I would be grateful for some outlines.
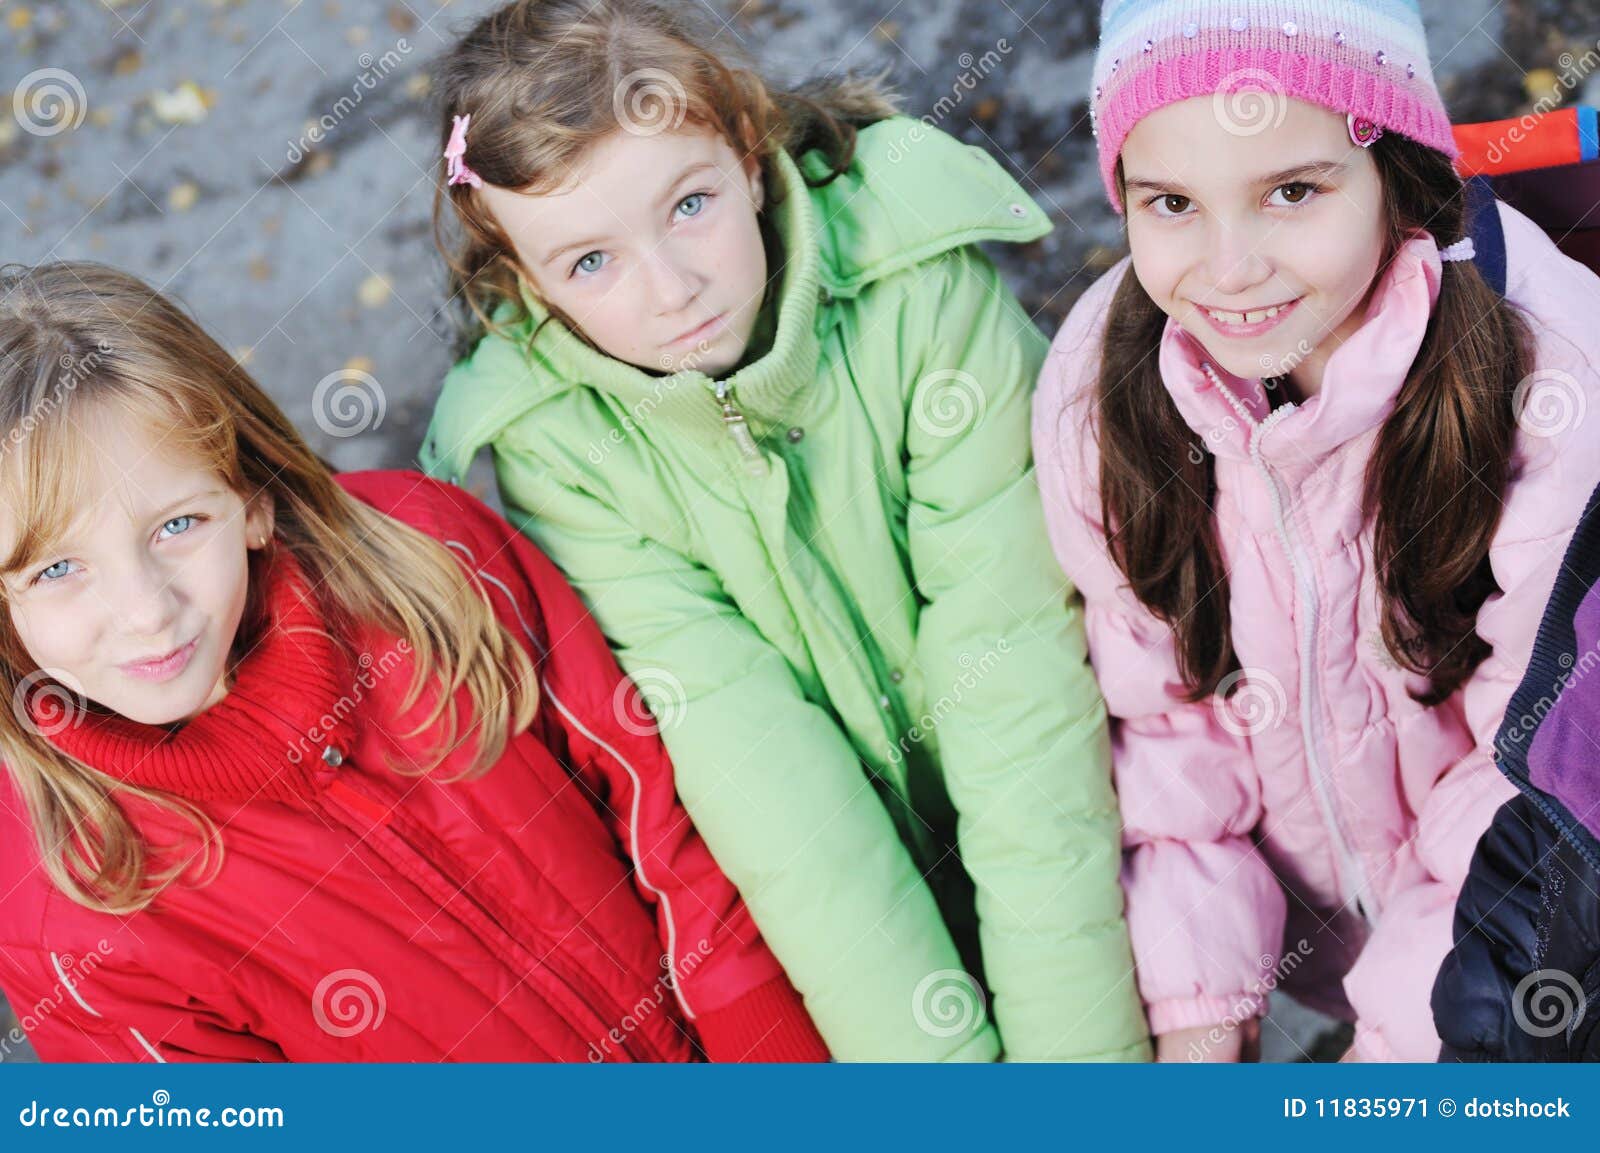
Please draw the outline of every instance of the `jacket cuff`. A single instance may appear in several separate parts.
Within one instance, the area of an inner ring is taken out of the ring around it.
[[[1358,1022],[1352,1043],[1344,1060],[1368,1063],[1391,1063],[1403,1060],[1389,1044],[1378,1029],[1364,1025]]]
[[[1254,1017],[1266,1015],[1267,997],[1265,993],[1249,993],[1242,991],[1234,996],[1203,996],[1165,999],[1147,1004],[1146,1010],[1151,1036],[1158,1036],[1179,1030],[1228,1023],[1239,1024]]]
[[[802,1000],[785,976],[780,975],[719,1009],[699,1013],[693,1021],[708,1060],[721,1063],[806,1063],[827,1062],[831,1055],[807,1013]]]

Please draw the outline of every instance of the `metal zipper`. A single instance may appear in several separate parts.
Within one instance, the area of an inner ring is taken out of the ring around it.
[[[1273,411],[1265,422],[1258,421],[1222,381],[1208,361],[1201,363],[1203,371],[1250,429],[1248,447],[1252,464],[1266,478],[1272,500],[1275,525],[1307,611],[1302,630],[1301,658],[1300,715],[1303,748],[1311,768],[1310,774],[1323,819],[1333,838],[1347,892],[1354,891],[1357,912],[1370,923],[1375,923],[1364,870],[1345,838],[1333,797],[1329,794],[1323,772],[1319,738],[1320,720],[1312,704],[1315,693],[1315,649],[1318,620],[1318,608],[1314,586],[1287,512],[1287,501],[1278,477],[1261,455],[1261,437],[1297,408],[1292,401]]]
[[[715,383],[715,396],[720,405],[724,425],[738,449],[744,462],[746,471],[752,476],[765,476],[769,470],[769,466],[757,442],[742,411],[738,407],[733,398],[733,387],[728,381],[720,381]]]

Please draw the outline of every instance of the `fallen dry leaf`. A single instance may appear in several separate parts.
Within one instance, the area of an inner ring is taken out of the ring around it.
[[[379,308],[389,301],[392,289],[389,281],[381,275],[375,274],[364,279],[358,290],[358,299],[362,305],[368,308]]]
[[[201,88],[191,81],[185,81],[170,93],[157,91],[150,94],[150,102],[153,113],[163,122],[170,124],[193,124],[204,120],[210,103]]]

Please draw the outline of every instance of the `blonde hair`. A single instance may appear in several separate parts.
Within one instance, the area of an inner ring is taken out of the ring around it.
[[[480,20],[433,68],[433,82],[441,106],[439,156],[450,137],[455,116],[471,115],[465,163],[490,185],[536,194],[559,188],[587,148],[627,124],[650,132],[687,124],[717,132],[742,158],[758,157],[768,205],[782,196],[771,162],[778,148],[796,157],[820,148],[831,164],[823,185],[845,170],[853,153],[856,128],[896,114],[898,102],[877,77],[848,77],[784,90],[773,87],[739,57],[710,48],[715,32],[692,7],[647,0],[515,0]],[[442,160],[438,166],[434,210],[435,239],[450,269],[450,298],[458,304],[464,344],[526,318],[519,294],[523,281],[512,245],[479,194],[467,183],[448,184]],[[509,302],[511,310],[502,322],[494,320],[496,309]],[[446,227],[453,213],[456,234]]]
[[[165,444],[202,462],[247,503],[269,493],[274,505],[274,548],[288,549],[303,567],[333,641],[349,652],[356,627],[372,624],[411,643],[416,670],[401,712],[409,710],[431,679],[446,687],[428,717],[406,736],[416,736],[443,720],[440,739],[417,773],[431,772],[456,745],[460,721],[453,695],[464,686],[471,700],[476,750],[462,776],[482,774],[498,760],[508,739],[531,725],[539,697],[532,660],[496,615],[486,591],[440,542],[348,495],[284,415],[241,366],[185,312],[136,277],[90,262],[0,268],[0,497],[23,521],[16,545],[0,564],[8,572],[33,560],[79,512],[85,441],[76,429],[93,407],[159,432]],[[29,726],[19,696],[42,677],[5,612],[0,612],[0,675],[15,707],[0,710],[0,752],[27,805],[43,861],[53,883],[80,905],[118,913],[137,911],[195,865],[193,883],[206,883],[222,860],[220,833],[198,808],[178,797],[121,782],[63,753]],[[133,796],[183,818],[199,836],[199,847],[176,852],[187,836],[169,845],[147,844],[119,801]],[[235,650],[244,651],[266,622],[260,551],[250,553],[250,588]]]

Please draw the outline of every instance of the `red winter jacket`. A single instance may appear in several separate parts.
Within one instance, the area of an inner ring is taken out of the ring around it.
[[[8,775],[0,775],[0,984],[44,1060],[542,1061],[687,1060],[696,1056],[687,1021],[712,1060],[821,1060],[828,1056],[800,1001],[676,799],[670,762],[597,628],[554,565],[475,497],[415,473],[367,472],[338,477],[354,497],[443,541],[488,591],[498,614],[534,657],[540,674],[539,715],[485,776],[451,782],[470,755],[470,741],[427,777],[393,771],[420,756],[423,738],[407,738],[438,693],[431,685],[409,712],[400,711],[411,677],[410,647],[369,627],[342,653],[324,633],[301,566],[280,546],[266,574],[272,625],[238,669],[234,689],[218,704],[175,731],[81,710],[71,725],[39,725],[58,746],[115,777],[191,799],[220,827],[225,861],[208,885],[174,884],[148,909],[127,919],[87,910],[56,891],[40,866],[34,836]],[[121,801],[147,835],[160,837],[173,821],[140,800]]]

